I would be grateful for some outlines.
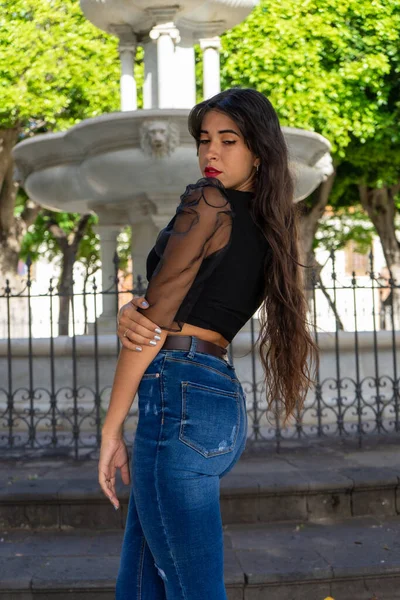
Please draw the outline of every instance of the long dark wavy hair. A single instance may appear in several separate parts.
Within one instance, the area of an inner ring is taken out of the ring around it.
[[[288,152],[277,114],[269,100],[262,94],[254,89],[230,88],[194,106],[189,115],[189,131],[196,141],[198,152],[202,121],[207,111],[214,110],[227,114],[238,126],[248,147],[261,162],[254,183],[254,199],[251,210],[253,220],[263,232],[272,250],[267,253],[264,266],[265,284],[260,313],[259,353],[265,374],[268,407],[279,420],[283,406],[285,413],[284,427],[294,412],[302,409],[308,389],[313,382],[312,366],[317,367],[319,359],[318,350],[308,326],[307,317],[307,303],[304,292],[303,274],[300,269],[303,265],[299,262],[298,217],[298,208],[294,201],[294,185],[288,163]]]

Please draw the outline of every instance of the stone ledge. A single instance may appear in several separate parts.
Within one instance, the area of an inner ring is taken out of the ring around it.
[[[249,473],[231,471],[221,482],[221,510],[224,523],[245,523],[293,520],[315,520],[327,517],[341,518],[368,515],[388,516],[400,513],[400,489],[398,479],[391,469],[359,469],[355,476],[355,470],[332,473],[332,480],[329,484],[330,473],[325,471],[314,471],[310,474],[296,470],[287,473],[265,472],[261,469],[258,476],[253,464],[253,472]],[[61,479],[38,479],[34,481],[15,481],[0,488],[0,527],[4,529],[34,528],[91,528],[101,529],[124,528],[130,487],[118,482],[117,495],[121,503],[121,510],[115,511],[103,494],[96,479],[72,479],[67,482],[61,474]]]
[[[334,521],[327,519],[318,523],[283,523],[224,526],[225,581],[229,600],[294,600],[322,600],[329,595],[338,600],[371,600],[374,592],[379,600],[398,600],[400,596],[400,517],[382,519],[364,517]],[[64,594],[76,600],[93,600],[97,597],[111,600],[119,564],[119,558],[123,531],[104,532],[82,531],[67,532],[33,532],[21,531],[4,534],[0,546],[0,598],[18,600],[33,598],[52,600]]]
[[[325,470],[309,472],[294,470],[290,473],[264,473],[260,467],[260,474],[253,473],[249,475],[234,470],[226,475],[221,481],[221,497],[233,497],[244,495],[257,494],[264,497],[276,496],[313,494],[329,490],[330,493],[351,493],[360,491],[400,489],[400,477],[391,469],[374,468],[369,469],[365,468],[356,470],[342,469],[332,473]],[[56,479],[38,479],[34,481],[17,480],[8,485],[4,483],[0,487],[0,504],[11,504],[15,502],[23,504],[30,504],[34,501],[49,504],[78,504],[83,500],[88,501],[92,504],[101,504],[107,501],[96,479],[71,479],[60,482],[60,476]],[[117,493],[121,501],[128,501],[130,488],[117,481]]]
[[[221,510],[224,524],[271,522],[290,520],[313,521],[323,518],[339,519],[369,514],[387,516],[400,514],[400,467],[398,459],[399,439],[368,440],[363,449],[355,448],[354,443],[344,446],[333,440],[322,445],[292,446],[279,455],[264,449],[264,454],[250,457],[242,456],[234,468],[221,479],[220,486]],[[0,528],[54,528],[61,529],[94,527],[103,530],[124,527],[130,490],[117,477],[117,494],[121,503],[121,510],[116,512],[102,492],[97,480],[97,460],[74,461],[67,458],[49,458],[6,460],[0,462]]]

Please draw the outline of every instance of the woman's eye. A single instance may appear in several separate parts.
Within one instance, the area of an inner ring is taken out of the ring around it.
[[[221,143],[228,145],[235,144],[236,142],[236,140],[226,140]],[[203,140],[199,140],[199,145],[203,145],[209,143],[210,140],[204,139]]]

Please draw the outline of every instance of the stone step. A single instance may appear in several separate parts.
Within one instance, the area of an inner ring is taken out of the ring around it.
[[[324,600],[330,597],[336,600],[400,600],[400,518],[355,517],[333,521],[328,518],[315,523],[298,521],[281,523],[228,525],[224,527],[225,582],[229,600]],[[119,561],[123,531],[112,531],[75,530],[71,531],[10,531],[0,535],[0,600],[59,600],[68,594],[68,600],[112,600]]]
[[[400,469],[398,445],[385,446],[379,448],[347,451],[330,448],[299,449],[283,454],[242,458],[228,474],[221,479],[221,510],[224,524],[271,522],[290,520],[312,521],[322,518],[337,519],[367,515],[383,517],[400,514]],[[5,461],[0,465],[0,529],[36,529],[49,528],[62,529],[71,528],[120,529],[124,526],[130,487],[118,482],[117,491],[122,509],[116,512],[101,491],[97,479],[97,461],[43,460]]]

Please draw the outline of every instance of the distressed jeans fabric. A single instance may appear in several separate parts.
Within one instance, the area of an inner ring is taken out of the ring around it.
[[[247,418],[244,393],[231,361],[196,351],[196,337],[192,337],[191,350],[161,350],[146,370],[138,389],[139,419],[133,446],[131,466],[131,491],[116,590],[116,600],[227,600],[224,582],[224,560],[223,533],[219,499],[219,481],[237,462],[245,447],[247,432]]]

